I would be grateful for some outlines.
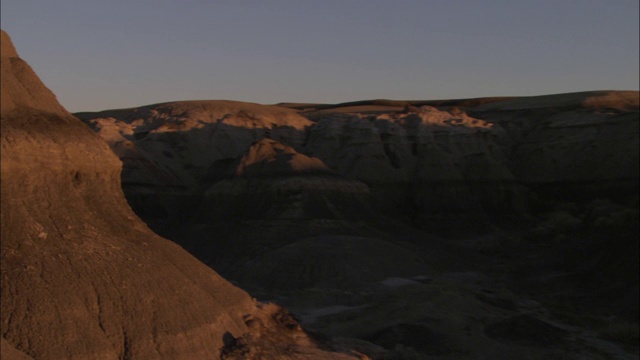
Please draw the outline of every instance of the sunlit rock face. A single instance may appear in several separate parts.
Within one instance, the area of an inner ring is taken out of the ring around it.
[[[234,173],[239,176],[264,176],[293,175],[313,173],[328,173],[332,171],[318,158],[313,158],[300,154],[290,147],[271,139],[262,139],[252,145],[240,159]]]
[[[279,358],[295,358],[298,353],[310,358],[349,358],[345,355],[321,351],[306,335],[282,309],[274,305],[260,305],[246,293],[228,282],[177,245],[154,234],[134,213],[127,204],[120,188],[120,162],[104,141],[83,123],[64,110],[27,64],[18,57],[6,33],[2,32],[2,70],[1,153],[2,206],[1,277],[2,357],[17,359],[190,359],[219,358],[222,353],[233,353],[240,343],[244,344],[241,350],[253,355],[246,358],[264,358],[265,354]],[[290,319],[279,323],[275,318]]]
[[[2,337],[23,352],[37,359],[94,358],[156,358],[163,357],[190,358],[217,354],[225,331],[240,335],[246,331],[241,317],[255,306],[247,294],[227,282],[176,245],[153,234],[127,206],[119,186],[120,162],[101,138],[63,109],[26,63],[13,52],[5,51],[12,46],[4,32],[2,46]]]

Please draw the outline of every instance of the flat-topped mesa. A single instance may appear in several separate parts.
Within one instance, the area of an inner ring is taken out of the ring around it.
[[[2,32],[2,45],[1,178],[1,227],[2,231],[1,252],[1,316],[3,355],[22,352],[36,359],[98,358],[103,359],[149,359],[156,358],[189,359],[218,358],[226,340],[251,332],[248,321],[265,323],[266,331],[290,345],[267,344],[261,346],[277,354],[280,346],[304,347],[318,358],[341,358],[340,354],[322,352],[316,348],[303,333],[269,325],[270,315],[283,310],[258,304],[245,292],[228,282],[177,245],[154,234],[129,208],[120,188],[120,162],[102,139],[64,109],[27,64],[18,57],[8,36]],[[12,346],[17,351],[5,352],[5,344]]]

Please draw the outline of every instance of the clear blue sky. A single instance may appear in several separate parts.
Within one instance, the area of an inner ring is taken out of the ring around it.
[[[196,99],[228,99],[264,103],[289,102],[340,102],[376,98],[399,99],[437,99],[511,95],[535,95],[600,89],[639,90],[639,0],[230,0],[1,0],[1,26],[12,38],[21,57],[31,64],[49,88],[53,90],[62,104],[70,111],[86,111],[128,107],[166,101]]]

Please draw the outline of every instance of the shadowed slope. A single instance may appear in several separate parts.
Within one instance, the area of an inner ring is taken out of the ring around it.
[[[305,358],[322,358],[326,356],[300,331],[266,321],[283,310],[257,304],[245,292],[229,283],[175,244],[154,234],[137,217],[127,205],[120,188],[120,162],[99,137],[62,108],[28,65],[18,57],[7,35],[2,31],[2,108],[1,117],[2,173],[2,242],[2,355],[17,356],[20,350],[36,359],[199,359],[219,357],[225,339],[232,339],[250,333],[254,344],[262,337],[247,325],[248,318],[265,324],[262,333],[268,333],[280,342],[268,341],[261,346],[278,358],[295,358],[297,347],[305,347]],[[288,356],[279,347],[289,346]],[[340,354],[330,354],[330,358],[341,358]]]

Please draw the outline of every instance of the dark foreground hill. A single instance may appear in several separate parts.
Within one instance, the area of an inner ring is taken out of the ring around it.
[[[26,63],[18,57],[6,33],[2,32],[2,106],[1,111],[2,171],[1,306],[3,359],[206,359],[218,358],[303,359],[347,359],[353,356],[322,350],[299,326],[285,310],[274,305],[258,303],[245,292],[228,282],[177,245],[156,235],[131,211],[124,198],[120,185],[121,163],[103,140],[63,108]]]

